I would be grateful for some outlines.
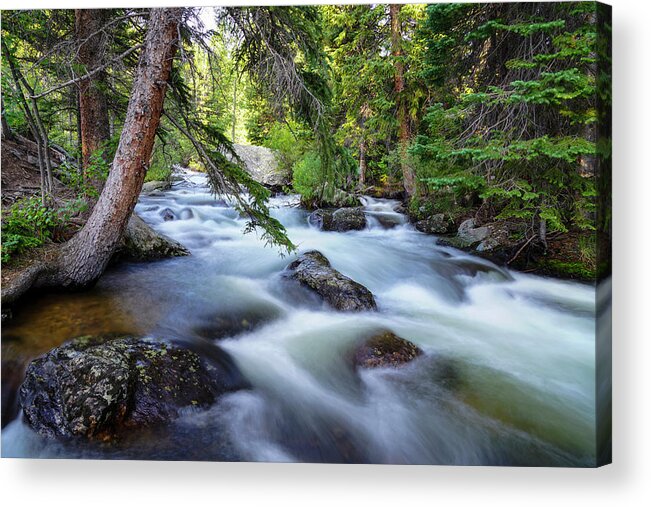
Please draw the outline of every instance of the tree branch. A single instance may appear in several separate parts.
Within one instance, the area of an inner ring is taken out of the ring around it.
[[[30,95],[31,100],[41,98],[61,89],[65,88],[72,85],[90,78],[96,74],[104,70],[112,64],[123,59],[130,54],[143,47],[144,44],[140,43],[130,48],[105,64],[82,76],[78,77],[56,86],[44,92],[34,95]]]

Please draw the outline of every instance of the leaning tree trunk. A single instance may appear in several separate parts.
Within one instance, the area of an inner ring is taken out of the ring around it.
[[[111,171],[97,203],[85,226],[67,243],[63,245],[57,260],[37,282],[38,286],[53,286],[69,288],[83,288],[92,284],[99,278],[120,242],[141,190],[163,108],[163,103],[175,51],[177,46],[178,26],[184,9],[179,8],[151,9],[148,31],[136,74],[123,128]]]
[[[106,72],[101,71],[79,82],[79,106],[82,165],[85,177],[90,166],[93,153],[103,149],[110,136],[107,98],[105,94]],[[102,29],[106,23],[109,11],[105,9],[76,9],[75,14],[75,26],[77,42],[77,62],[82,65],[86,73],[91,72],[102,65],[106,55],[106,33]]]
[[[410,197],[415,193],[415,178],[414,173],[407,160],[407,150],[410,136],[407,103],[404,92],[405,85],[404,80],[404,63],[402,59],[402,35],[400,19],[401,4],[390,4],[389,8],[391,27],[391,50],[394,61],[394,91],[396,99],[396,111],[399,128],[400,162],[403,175],[403,185],[406,192]]]

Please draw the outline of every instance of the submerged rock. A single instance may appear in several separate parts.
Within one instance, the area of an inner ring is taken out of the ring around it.
[[[353,230],[361,230],[365,228],[367,224],[365,213],[360,206],[355,208],[342,208],[335,210],[315,210],[309,217],[310,223],[325,231],[332,231],[343,232]]]
[[[128,260],[143,261],[172,257],[189,255],[190,253],[184,246],[172,239],[155,231],[141,219],[135,212],[131,217],[128,223],[123,240],[123,244],[118,253],[119,258]]]
[[[386,331],[374,336],[365,342],[355,350],[354,359],[354,363],[356,367],[368,368],[385,367],[397,367],[411,361],[422,354],[422,350],[412,343],[404,339],[399,337],[390,331]]]
[[[28,367],[20,391],[20,401],[26,421],[40,434],[49,437],[66,437],[81,436],[92,438],[109,439],[122,430],[162,423],[177,417],[180,409],[193,406],[204,407],[210,405],[223,393],[243,387],[229,358],[221,364],[206,361],[190,350],[171,344],[131,337],[114,338],[82,337],[69,342],[32,361]]]
[[[366,287],[343,275],[332,267],[327,258],[317,251],[310,251],[303,254],[287,267],[288,277],[296,280],[318,294],[335,309],[343,311],[354,311],[373,310],[377,308],[373,295]]]

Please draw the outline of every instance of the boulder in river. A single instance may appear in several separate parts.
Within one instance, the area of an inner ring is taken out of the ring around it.
[[[343,232],[353,230],[363,230],[366,226],[367,222],[365,213],[360,206],[355,208],[341,208],[334,210],[330,210],[322,209],[314,211],[309,217],[309,222],[323,230],[328,231],[332,231]]]
[[[169,208],[165,208],[159,212],[160,216],[162,217],[164,221],[170,221],[175,220],[178,218],[174,211]]]
[[[31,362],[27,369],[20,391],[20,403],[26,420],[39,434],[49,437],[70,437],[79,436],[102,439],[110,439],[123,430],[163,423],[176,417],[182,407],[206,407],[222,394],[242,387],[241,377],[224,351],[226,359],[221,364],[203,359],[191,350],[167,343],[131,337],[112,338],[82,337],[58,347]]]
[[[327,258],[318,251],[307,251],[287,267],[288,277],[296,280],[318,294],[335,309],[343,311],[356,311],[373,310],[377,308],[373,295],[367,288],[342,274],[333,268]]]
[[[422,350],[412,343],[396,335],[390,331],[386,331],[372,337],[366,341],[355,350],[354,359],[354,363],[356,367],[368,368],[385,367],[397,367],[411,361],[422,354]]]
[[[184,256],[191,254],[183,245],[172,239],[155,231],[136,214],[134,212],[129,221],[123,239],[123,244],[119,250],[117,255],[122,259],[139,261],[145,261],[171,257]]]

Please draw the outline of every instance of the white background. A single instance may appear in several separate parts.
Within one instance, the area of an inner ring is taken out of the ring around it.
[[[651,307],[648,299],[651,214],[651,165],[647,159],[651,149],[649,130],[651,85],[649,66],[651,59],[651,12],[649,0],[613,0],[614,48],[614,278],[614,464],[597,470],[442,467],[355,466],[194,463],[59,461],[5,459],[0,461],[0,494],[5,505],[79,505],[108,506],[133,505],[322,505],[397,506],[401,505],[480,506],[626,506],[651,505],[650,388],[651,335],[648,323]],[[176,5],[189,2],[182,0],[63,1],[9,0],[2,8],[54,8]],[[221,2],[196,0],[189,5],[209,5]]]

